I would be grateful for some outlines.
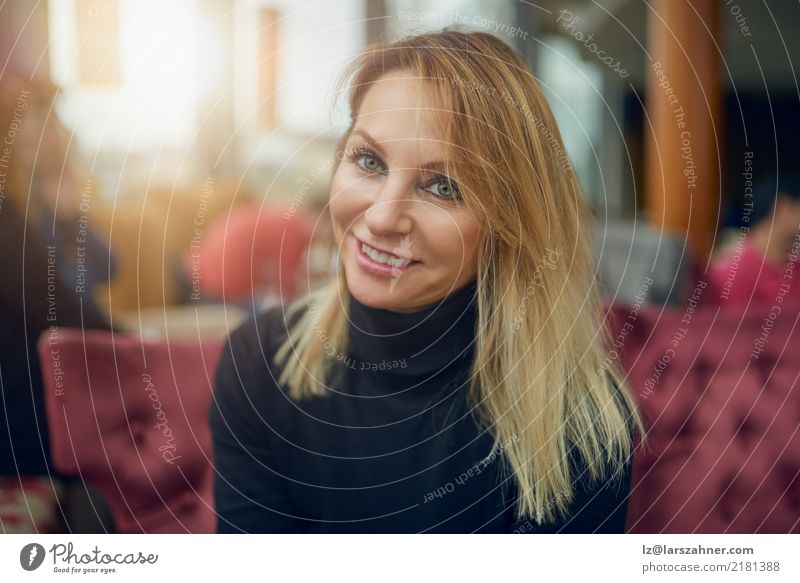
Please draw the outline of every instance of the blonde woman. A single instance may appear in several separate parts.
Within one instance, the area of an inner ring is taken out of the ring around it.
[[[523,61],[502,41],[488,34],[447,29],[368,48],[345,73],[352,121],[340,143],[329,205],[341,268],[333,280],[282,310],[269,309],[232,333],[222,353],[210,418],[216,459],[215,498],[219,532],[623,532],[635,435],[644,431],[630,392],[610,363],[588,239],[592,223],[546,100]]]

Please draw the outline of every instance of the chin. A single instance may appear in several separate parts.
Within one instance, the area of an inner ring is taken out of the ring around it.
[[[399,310],[414,309],[408,305],[408,293],[402,284],[402,277],[390,289],[391,279],[387,278],[374,277],[368,274],[359,274],[353,277],[346,275],[348,289],[355,299],[366,306],[380,309]],[[355,269],[361,269],[357,265]]]

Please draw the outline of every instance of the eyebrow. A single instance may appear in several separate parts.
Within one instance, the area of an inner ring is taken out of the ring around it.
[[[366,130],[359,128],[352,130],[351,135],[357,134],[364,138],[364,140],[370,144],[381,156],[386,157],[386,153],[384,149]],[[444,162],[438,161],[425,163],[418,167],[420,170],[434,172],[444,174],[445,166]]]

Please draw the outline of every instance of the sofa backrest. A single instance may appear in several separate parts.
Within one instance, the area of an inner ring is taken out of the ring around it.
[[[223,341],[181,342],[146,341],[139,337],[101,331],[60,328],[43,334],[38,343],[45,389],[45,399],[54,465],[65,474],[79,475],[94,485],[106,499],[112,511],[118,532],[214,532],[215,514],[213,509],[212,448],[207,419],[211,401],[214,373]]]
[[[619,359],[648,423],[650,450],[638,450],[634,457],[634,475],[627,522],[628,531],[644,533],[779,533],[800,532],[800,386],[800,354],[796,351],[800,340],[800,303],[752,304],[746,311],[724,310],[706,306],[663,308],[622,304],[607,304],[609,321]]]

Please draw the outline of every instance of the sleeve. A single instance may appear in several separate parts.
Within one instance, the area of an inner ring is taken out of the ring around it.
[[[302,521],[294,518],[283,478],[275,472],[274,458],[270,442],[271,431],[266,416],[267,402],[265,387],[270,378],[258,378],[250,372],[254,370],[254,363],[263,362],[261,351],[251,349],[257,338],[251,321],[233,333],[225,345],[216,371],[214,394],[209,416],[215,460],[214,491],[218,533],[275,533],[300,532]]]

